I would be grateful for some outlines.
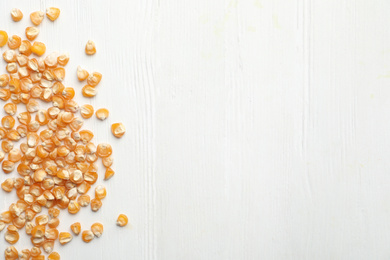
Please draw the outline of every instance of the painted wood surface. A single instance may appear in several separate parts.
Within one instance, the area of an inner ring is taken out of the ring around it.
[[[95,143],[107,141],[113,144],[116,176],[106,183],[108,195],[101,210],[97,214],[85,209],[74,217],[62,212],[60,230],[68,230],[69,225],[77,220],[87,229],[96,220],[105,224],[104,236],[86,245],[78,236],[68,245],[55,247],[65,259],[146,259],[150,260],[205,259],[390,259],[390,124],[388,119],[390,108],[390,1],[308,0],[287,1],[283,0],[118,0],[20,1],[2,0],[0,4],[0,29],[23,36],[30,12],[56,6],[61,8],[61,17],[54,23],[44,20],[38,39],[46,43],[49,51],[70,52],[71,59],[67,67],[66,84],[77,88],[77,102],[110,109],[110,118],[103,123],[93,119],[86,122],[85,127],[95,131]],[[103,73],[103,79],[95,99],[86,99],[81,96],[81,85],[76,78],[77,65]],[[110,135],[109,124],[122,121],[128,130],[120,141]],[[118,213],[127,213],[132,226],[121,229],[114,225]],[[97,54],[89,58],[84,53],[84,45],[90,38],[97,44]],[[12,22],[8,13],[16,6],[26,14],[20,23]],[[17,197],[1,192],[3,210]],[[31,245],[24,235],[16,248]],[[7,244],[0,239],[0,252]],[[9,176],[1,173],[0,182]],[[1,71],[5,71],[1,60]]]

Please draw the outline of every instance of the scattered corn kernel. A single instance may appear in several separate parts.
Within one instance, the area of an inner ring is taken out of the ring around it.
[[[80,107],[80,113],[83,118],[87,119],[91,117],[92,117],[93,113],[94,113],[94,109],[92,105],[86,104]]]
[[[8,35],[5,31],[1,31],[0,29],[0,47],[2,47],[6,45],[8,41]]]
[[[73,238],[73,236],[68,232],[63,232],[59,233],[59,242],[63,245],[69,243]]]
[[[92,223],[91,230],[95,236],[99,238],[102,235],[103,231],[103,225],[100,223],[94,223],[93,225]]]
[[[14,8],[11,11],[11,16],[13,20],[13,21],[17,22],[21,20],[22,20],[23,16],[23,14],[20,9]]]
[[[85,50],[86,54],[88,55],[92,55],[96,53],[96,48],[95,43],[91,40],[89,40],[86,45]]]
[[[35,55],[42,56],[46,51],[46,47],[44,43],[38,42],[34,42],[34,43],[31,48],[32,53],[37,54]]]
[[[22,42],[20,37],[16,35],[14,35],[8,39],[8,47],[11,49],[18,49],[20,47],[21,43]]]
[[[125,128],[123,124],[121,123],[114,123],[113,125],[112,123],[111,130],[112,132],[115,137],[119,138],[123,136],[125,132]]]
[[[93,240],[94,236],[93,232],[89,230],[84,230],[82,233],[82,240],[87,243],[88,243]]]
[[[33,24],[37,26],[43,21],[44,17],[44,12],[40,11],[36,11],[30,14],[30,19]]]
[[[116,224],[121,227],[126,226],[128,223],[128,217],[126,215],[122,214],[120,214],[117,219],[117,220]]]
[[[52,252],[48,257],[47,259],[50,260],[60,260],[60,256],[59,253],[55,252]]]
[[[19,256],[18,252],[14,246],[11,246],[6,248],[4,253],[5,257],[6,260],[15,260],[19,258]]]
[[[25,31],[26,37],[27,39],[31,41],[35,40],[38,35],[40,31],[37,27],[27,27]]]
[[[96,96],[97,92],[97,91],[98,90],[93,87],[89,85],[85,85],[82,89],[82,93],[84,97],[92,97]]]
[[[109,114],[109,111],[105,108],[100,108],[102,109],[98,109],[96,112],[96,117],[101,120],[103,121],[104,120],[107,118],[108,118]]]
[[[55,21],[58,18],[60,14],[60,10],[59,8],[51,7],[49,9],[48,7],[46,11],[46,15],[51,21]]]
[[[87,79],[89,75],[89,73],[84,69],[80,66],[78,66],[77,69],[77,76],[79,81],[83,81]]]

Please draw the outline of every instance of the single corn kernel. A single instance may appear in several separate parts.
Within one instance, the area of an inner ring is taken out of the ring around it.
[[[59,233],[59,242],[63,245],[69,243],[73,238],[73,236],[68,232],[63,232]]]
[[[82,240],[87,243],[88,243],[93,240],[94,236],[93,232],[89,230],[84,230],[82,233]]]
[[[60,225],[60,220],[57,218],[53,218],[49,220],[48,225],[50,228],[54,228],[58,227],[59,223]]]
[[[44,43],[38,42],[34,42],[31,48],[32,53],[37,54],[35,55],[42,56],[46,51],[46,47]]]
[[[62,66],[66,66],[70,58],[68,53],[64,53],[66,54],[59,55],[57,59],[58,64]]]
[[[47,254],[49,254],[53,251],[54,247],[54,240],[45,240],[42,245],[42,247]]]
[[[128,223],[128,217],[126,215],[122,214],[120,214],[117,219],[117,220],[116,224],[121,227],[126,226]]]
[[[104,120],[107,118],[108,118],[109,114],[109,111],[105,108],[100,108],[102,109],[98,109],[96,112],[96,117],[101,120],[103,121]]]
[[[104,186],[100,185],[98,185],[95,189],[95,196],[97,199],[101,199],[100,200],[105,198],[106,196],[106,188]]]
[[[37,27],[27,27],[25,31],[26,37],[28,40],[33,41],[38,35],[40,31]]]
[[[21,43],[22,42],[20,37],[16,35],[13,35],[13,36],[9,38],[8,43],[8,47],[11,49],[16,49],[20,47]]]
[[[48,228],[50,229],[46,229],[45,234],[46,239],[52,240],[56,240],[58,237],[59,233],[57,229],[55,228]]]
[[[50,208],[48,211],[49,216],[52,218],[57,218],[59,216],[60,212],[60,210],[56,208]],[[56,197],[56,199],[60,199],[58,198]]]
[[[96,199],[92,199],[91,202],[91,210],[94,212],[98,211],[101,207],[102,205],[102,201],[100,199],[94,198]]]
[[[105,176],[104,180],[107,180],[114,176],[115,172],[109,167],[108,167],[105,172]]]
[[[58,18],[60,14],[60,10],[59,8],[51,7],[49,8],[47,8],[46,13],[47,17],[52,21],[54,21]]]
[[[113,125],[112,123],[111,130],[112,132],[115,137],[119,138],[123,136],[126,130],[125,129],[124,125],[121,123],[114,123]]]
[[[81,224],[78,222],[74,223],[70,226],[70,227],[72,231],[75,235],[79,235],[79,234],[81,231]]]
[[[8,85],[10,79],[8,75],[9,74],[4,74],[0,75],[0,87],[4,87]]]
[[[75,214],[79,212],[80,210],[80,206],[76,200],[71,200],[68,205],[68,212],[72,214]]]
[[[19,260],[29,260],[31,258],[31,254],[29,249],[23,249],[19,254]]]
[[[15,260],[19,258],[19,256],[18,252],[14,246],[9,246],[11,247],[7,247],[4,252],[5,258],[7,260]]]
[[[59,253],[55,252],[52,252],[48,257],[47,259],[50,260],[60,260],[60,256]]]
[[[92,117],[93,113],[94,113],[94,109],[92,105],[86,104],[80,107],[80,113],[83,118],[87,119],[91,117]]]
[[[77,200],[77,202],[78,202],[80,206],[85,207],[89,205],[90,203],[90,196],[86,194],[82,194],[84,195],[79,196]]]
[[[82,95],[85,97],[92,97],[96,96],[97,92],[97,91],[98,90],[93,87],[89,85],[85,85],[82,89]]]
[[[103,231],[103,225],[100,223],[94,223],[93,225],[92,223],[91,230],[95,236],[99,238],[102,235]]]
[[[107,157],[111,155],[112,153],[112,148],[110,144],[106,143],[102,143],[98,145],[97,148],[96,154],[100,157]]]
[[[1,31],[0,29],[0,47],[2,47],[6,45],[8,41],[8,35],[5,31]]]
[[[21,20],[23,18],[23,14],[20,9],[14,8],[11,11],[11,16],[13,21],[17,22]]]
[[[83,81],[88,78],[89,74],[87,71],[80,66],[78,66],[77,69],[77,76],[79,81]]]
[[[8,103],[4,105],[4,110],[7,114],[11,116],[15,115],[15,114],[17,110],[17,106],[13,103]]]
[[[102,78],[102,74],[98,72],[95,72],[87,78],[87,84],[93,87],[96,87],[100,82]]]
[[[85,50],[86,54],[88,55],[92,55],[96,53],[96,48],[95,43],[91,40],[89,40],[86,45]]]
[[[32,46],[30,42],[31,41],[23,40],[21,43],[20,47],[19,48],[19,52],[24,55],[28,56],[31,55],[32,51]],[[0,37],[0,43],[1,41],[1,36]],[[0,46],[1,48],[1,43]],[[0,34],[1,35],[1,31]]]
[[[35,247],[35,245],[30,251],[31,256],[36,257],[34,256],[39,256],[41,253],[41,251],[39,247]]]
[[[12,191],[14,186],[14,181],[15,183],[14,179],[8,178],[1,184],[2,189],[7,192],[11,192]]]
[[[11,244],[15,244],[19,239],[19,235],[18,230],[14,225],[10,225],[7,227],[7,231],[4,236],[6,241]]]
[[[40,11],[36,11],[30,14],[30,19],[33,24],[37,26],[43,21],[44,17],[44,12]]]

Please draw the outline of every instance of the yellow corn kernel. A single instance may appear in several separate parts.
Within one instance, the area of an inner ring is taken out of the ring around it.
[[[13,246],[11,246],[6,248],[4,253],[5,257],[6,260],[14,260],[19,259],[19,255],[17,249]]]
[[[45,234],[46,239],[52,240],[56,240],[58,237],[59,233],[57,229],[55,228],[48,228],[50,229],[46,229]]]
[[[8,63],[15,62],[16,60],[16,52],[13,50],[8,50],[4,52],[3,55],[3,59]]]
[[[88,130],[83,130],[79,132],[80,134],[80,140],[84,143],[82,144],[86,144],[90,142],[94,136],[92,132]]]
[[[94,223],[93,225],[92,223],[91,229],[92,233],[97,237],[99,238],[102,234],[103,232],[103,225],[100,223]]]
[[[49,220],[48,225],[50,228],[54,228],[58,227],[59,223],[60,225],[60,220],[57,218],[53,218]]]
[[[85,207],[89,205],[90,203],[90,196],[86,194],[82,194],[84,195],[79,196],[77,202],[78,200],[79,205],[83,207]]]
[[[92,55],[96,53],[96,48],[95,43],[91,40],[89,40],[86,45],[85,47],[85,51],[87,55]]]
[[[93,87],[96,87],[100,82],[102,78],[102,74],[98,72],[95,72],[87,78],[87,84]]]
[[[90,204],[91,206],[91,210],[95,212],[99,210],[100,209],[102,205],[102,201],[100,199],[94,198],[96,199],[92,199]]]
[[[10,62],[12,63],[8,63],[6,66],[6,68],[7,72],[12,73],[16,73],[17,71],[17,64],[14,62]]]
[[[94,236],[93,232],[89,230],[84,230],[82,233],[82,240],[87,243],[88,243],[93,240]]]
[[[82,89],[82,93],[84,97],[92,97],[96,96],[97,92],[97,89],[96,89],[89,85],[85,85]]]
[[[19,254],[19,260],[29,260],[31,258],[31,254],[29,249],[23,249]]]
[[[54,240],[45,240],[42,245],[42,247],[46,253],[50,254],[53,251],[54,247]]]
[[[19,48],[19,52],[22,54],[27,56],[31,55],[32,51],[32,46],[30,42],[31,41],[23,40],[21,43],[20,47]],[[0,37],[0,43],[1,41],[1,36]],[[1,35],[1,31],[0,30],[0,35]],[[0,46],[1,48],[1,43]]]
[[[87,119],[91,117],[92,117],[93,113],[94,113],[94,109],[92,105],[86,104],[80,107],[80,113],[83,118]]]
[[[14,127],[15,123],[15,119],[11,116],[6,116],[2,118],[1,122],[4,128],[8,129],[12,129]]]
[[[20,37],[16,35],[13,35],[10,39],[9,37],[8,43],[8,47],[11,49],[16,49],[20,47],[21,43],[22,42]]]
[[[19,235],[18,230],[14,225],[10,225],[7,227],[7,231],[4,236],[6,241],[11,244],[15,244],[19,239]]]
[[[78,66],[77,69],[77,76],[79,81],[83,81],[88,78],[89,74],[87,71],[80,66]]]
[[[20,9],[14,8],[11,11],[11,16],[13,21],[17,22],[21,20],[23,18],[23,14]]]
[[[60,260],[60,256],[59,253],[55,252],[52,252],[48,257],[47,259],[50,260]]]
[[[15,180],[14,182],[14,179],[8,178],[1,184],[1,188],[5,191],[7,192],[11,192],[13,188]]]
[[[38,255],[40,256],[32,257],[31,260],[45,260],[45,259],[44,255]],[[44,241],[40,241],[42,242],[36,242],[37,247],[38,246],[42,245]],[[32,241],[33,243],[34,245],[34,241]]]
[[[46,47],[44,43],[40,42],[34,42],[31,48],[32,53],[37,54],[35,55],[42,56],[46,51]]]
[[[40,11],[35,11],[30,14],[30,19],[33,24],[37,26],[43,21],[44,17],[44,12]]]
[[[45,225],[47,224],[49,220],[49,216],[45,214],[44,214],[37,216],[35,219],[36,226],[37,225]]]
[[[63,232],[59,233],[59,242],[63,245],[69,243],[73,238],[73,236],[68,232]]]
[[[6,45],[8,41],[8,35],[5,31],[1,31],[0,29],[0,47],[2,47]]]
[[[68,205],[68,212],[72,214],[75,214],[79,212],[80,210],[80,206],[76,200],[71,200]]]
[[[120,214],[117,219],[117,220],[116,224],[121,227],[126,226],[128,223],[128,217],[126,215],[122,214]]]
[[[46,11],[46,15],[51,21],[55,21],[58,18],[60,14],[60,10],[59,8],[51,7],[49,9],[48,7]]]
[[[108,168],[112,166],[113,162],[113,158],[111,157],[104,157],[103,159],[102,157],[102,162],[105,167]]]
[[[56,208],[50,208],[48,211],[49,216],[52,218],[57,218],[59,216],[60,212],[60,210]]]
[[[11,116],[15,115],[15,114],[17,110],[17,106],[13,103],[8,103],[4,105],[4,110],[7,114]]]
[[[65,69],[60,67],[53,70],[55,80],[59,81],[63,81],[65,77]]]
[[[35,245],[30,251],[31,256],[36,257],[34,256],[39,256],[41,253],[41,251],[39,247],[35,247]]]
[[[70,58],[68,53],[64,53],[66,54],[59,55],[57,59],[58,64],[62,66],[66,66]]]
[[[105,172],[105,176],[104,180],[107,180],[114,176],[115,172],[109,167],[108,167]]]
[[[112,153],[112,148],[110,144],[106,143],[102,143],[98,145],[97,148],[96,154],[100,157],[101,157],[101,158],[110,156]]]
[[[121,123],[114,123],[113,125],[112,123],[111,130],[112,132],[115,137],[119,138],[123,136],[126,130],[125,129],[124,125]]]
[[[33,41],[38,35],[40,31],[37,27],[27,27],[25,31],[26,37],[28,40]]]
[[[96,112],[96,117],[101,120],[103,121],[104,120],[107,118],[108,118],[109,114],[109,111],[105,108],[100,108],[102,109],[98,109]]]
[[[13,161],[11,162],[16,162],[20,161],[23,155],[22,155],[21,151],[17,148],[13,148],[9,153],[8,156],[8,160]]]
[[[79,235],[79,234],[81,231],[81,224],[78,222],[74,223],[70,226],[70,227],[72,231],[75,235]]]
[[[8,74],[4,74],[0,75],[0,87],[4,87],[8,85],[10,79],[9,78]]]
[[[11,212],[9,211],[4,211],[6,212],[2,212],[0,215],[0,221],[1,221],[8,224],[9,223],[12,221],[13,217]]]

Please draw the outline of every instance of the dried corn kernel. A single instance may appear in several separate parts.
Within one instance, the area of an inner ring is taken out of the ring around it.
[[[89,40],[86,45],[85,50],[86,54],[88,55],[92,55],[96,53],[96,48],[95,43],[91,40]]]
[[[123,136],[126,130],[125,129],[124,125],[121,123],[114,123],[113,125],[112,123],[111,130],[112,132],[115,137],[119,138]]]
[[[7,231],[4,236],[6,241],[11,244],[15,244],[19,239],[19,235],[18,230],[14,225],[10,225],[7,227]]]
[[[106,143],[102,143],[98,145],[97,148],[96,154],[100,157],[107,157],[111,155],[112,153],[112,148],[110,144]]]
[[[94,223],[93,225],[92,223],[91,230],[95,236],[99,238],[102,235],[103,231],[103,225],[100,223]]]
[[[42,56],[46,51],[46,47],[44,43],[38,42],[34,42],[34,43],[31,47],[31,52],[39,56]]]
[[[73,223],[70,228],[71,228],[72,232],[76,235],[80,235],[79,234],[81,231],[81,224],[78,222],[74,223]]]
[[[27,27],[25,31],[26,37],[28,40],[33,41],[38,35],[40,31],[38,28],[34,27]]]
[[[6,45],[8,41],[8,35],[5,31],[1,31],[0,29],[0,47],[2,47]]]
[[[93,87],[96,87],[100,82],[102,78],[102,74],[98,72],[95,72],[87,78],[87,84]]]
[[[30,251],[31,256],[36,257],[34,256],[39,256],[41,253],[41,251],[39,247],[35,247],[35,245]]]
[[[93,113],[94,113],[94,109],[92,105],[86,104],[80,107],[80,113],[83,118],[87,119],[91,117],[92,117]]]
[[[30,42],[31,41],[23,40],[21,43],[20,47],[19,48],[19,52],[22,54],[27,56],[31,55],[32,51],[32,46]],[[1,42],[1,36],[0,37],[0,42]],[[0,47],[1,47],[1,43],[0,43]],[[1,35],[1,31],[0,34]]]
[[[13,35],[13,36],[9,38],[8,43],[8,47],[11,49],[18,49],[20,47],[21,43],[22,42],[20,37],[16,35]]]
[[[60,260],[60,256],[59,253],[55,252],[52,252],[48,257],[47,259],[50,260]]]
[[[96,96],[97,92],[97,89],[96,89],[89,85],[85,85],[82,89],[82,93],[84,97],[92,97]]]
[[[94,236],[93,232],[89,230],[84,230],[82,233],[82,240],[87,243],[88,243],[93,240]]]
[[[59,8],[51,7],[49,8],[47,8],[46,13],[47,17],[52,21],[54,21],[58,18],[60,14],[60,10]]]
[[[107,118],[108,118],[109,114],[109,111],[105,108],[100,108],[102,109],[98,109],[96,112],[96,117],[101,120],[103,121],[104,120]]]
[[[22,20],[23,16],[23,14],[20,9],[14,8],[11,11],[11,16],[13,21],[17,22],[21,20]]]
[[[73,236],[68,232],[63,232],[59,233],[59,242],[63,245],[69,243],[73,238]]]
[[[4,253],[5,257],[6,260],[15,260],[19,258],[19,256],[18,252],[14,246],[11,246],[6,248]]]
[[[117,219],[117,220],[116,224],[121,227],[126,226],[128,223],[128,219],[126,215],[122,214],[120,214]]]
[[[40,11],[36,11],[30,14],[30,19],[33,24],[37,26],[43,21],[44,17],[44,12]]]
[[[79,81],[83,81],[88,78],[89,74],[87,71],[79,66],[77,68],[77,76]]]
[[[100,199],[94,198],[96,199],[92,199],[90,204],[91,206],[91,210],[95,212],[99,210],[100,209],[102,205],[102,201]]]

